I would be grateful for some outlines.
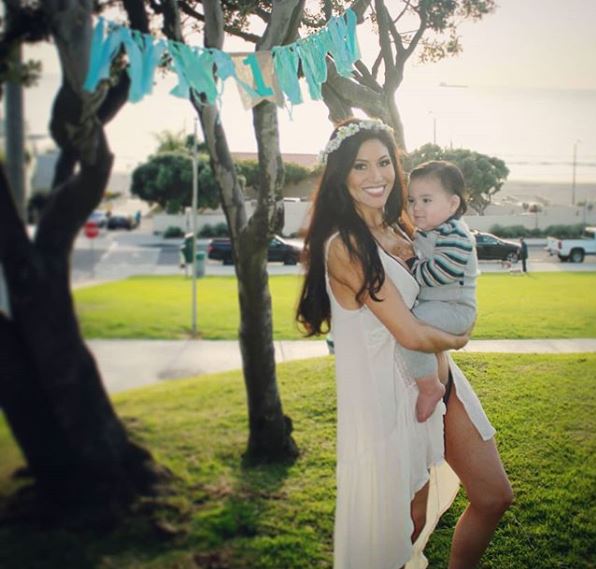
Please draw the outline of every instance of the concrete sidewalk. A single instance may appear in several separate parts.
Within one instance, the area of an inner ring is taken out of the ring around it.
[[[159,381],[229,370],[240,369],[242,365],[238,341],[176,340],[89,340],[88,344],[97,361],[105,386],[109,392],[116,392],[152,384]],[[473,340],[461,351],[468,352],[519,353],[575,353],[596,352],[596,339],[548,339],[544,340]],[[274,341],[276,359],[278,363],[300,359],[329,355],[325,341]]]

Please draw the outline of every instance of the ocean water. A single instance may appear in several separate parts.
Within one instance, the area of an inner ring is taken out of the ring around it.
[[[504,159],[510,170],[509,181],[543,182],[568,184],[572,182],[574,145],[577,149],[575,174],[577,184],[596,184],[596,90],[532,89],[490,87],[411,87],[405,84],[398,91],[396,97],[404,126],[407,148],[411,150],[434,139],[441,146],[465,147]],[[109,125],[107,131],[110,144],[116,158],[115,169],[121,172],[129,172],[155,150],[157,144],[155,134],[164,130],[192,132],[195,113],[187,101],[174,97],[168,93],[175,84],[175,78],[170,74],[158,78],[152,95],[137,104],[127,104]],[[304,104],[295,106],[291,112],[282,108],[279,113],[281,152],[317,154],[325,145],[332,128],[327,109],[322,101],[310,101],[303,85]],[[227,84],[222,99],[222,119],[232,151],[257,151],[252,113],[243,108],[234,84]],[[60,82],[59,75],[44,73],[37,86],[26,90],[25,109],[28,133],[38,137],[47,132],[52,102]],[[38,151],[42,151],[53,143],[47,138],[36,143]]]
[[[527,89],[484,87],[437,87],[428,88],[403,88],[398,90],[397,101],[402,116],[408,150],[434,140],[441,146],[465,147],[499,157],[505,161],[510,170],[509,180],[538,181],[558,183],[571,183],[573,172],[573,153],[576,146],[576,183],[596,183],[596,91],[583,90]]]

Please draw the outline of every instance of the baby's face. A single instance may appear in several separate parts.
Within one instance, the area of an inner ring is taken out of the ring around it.
[[[410,182],[408,190],[408,212],[417,227],[424,231],[432,230],[446,221],[456,212],[460,202],[460,198],[446,191],[442,185],[439,179],[433,176],[416,178]]]

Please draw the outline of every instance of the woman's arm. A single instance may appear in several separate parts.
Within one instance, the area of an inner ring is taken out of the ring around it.
[[[403,300],[400,293],[388,277],[376,296],[383,301],[377,302],[367,294],[364,299],[364,303],[385,326],[398,342],[404,347],[408,349],[432,353],[436,353],[444,350],[461,348],[468,342],[468,335],[456,336],[428,325],[415,318]],[[332,287],[338,298],[345,297],[347,292],[353,299],[361,287],[364,277],[361,265],[357,260],[351,258],[343,243],[338,238],[330,244],[328,260],[328,268]]]

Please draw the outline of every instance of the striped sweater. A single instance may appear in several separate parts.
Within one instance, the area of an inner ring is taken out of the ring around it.
[[[415,234],[414,245],[418,259],[412,264],[412,273],[421,287],[420,300],[461,300],[467,304],[475,304],[475,279],[479,273],[475,248],[475,241],[466,224],[458,219],[450,219],[434,229],[426,232],[419,230]]]

